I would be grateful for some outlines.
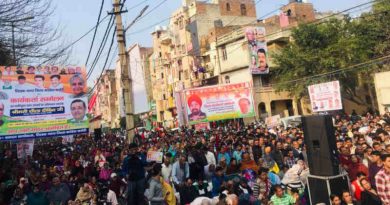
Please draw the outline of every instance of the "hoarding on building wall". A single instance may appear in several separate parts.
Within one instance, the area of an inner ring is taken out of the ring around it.
[[[333,81],[331,82],[324,83],[312,85],[311,84],[308,88],[312,110],[314,112],[321,112],[335,110],[341,110],[342,108],[342,102],[340,90],[340,86],[339,81]]]
[[[248,27],[246,28],[245,29],[245,35],[248,43],[250,60],[249,67],[250,72],[253,74],[269,74],[268,57],[267,44],[265,40],[265,35],[266,35],[264,27]]]
[[[219,120],[251,117],[255,116],[254,103],[252,93],[252,84],[246,81],[245,83],[229,84],[205,87],[185,90],[187,118],[190,125],[202,122],[207,122]]]
[[[87,89],[86,84],[86,72],[84,67],[70,66],[63,67],[57,66],[21,66],[17,67],[11,66],[0,66],[1,75],[0,86],[0,140],[12,140],[32,138],[49,137],[61,136],[88,133],[88,120],[86,115],[88,102],[86,93]]]

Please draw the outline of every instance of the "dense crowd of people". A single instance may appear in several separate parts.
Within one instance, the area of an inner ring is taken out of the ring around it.
[[[173,131],[168,131],[162,128],[141,135],[141,143],[127,144],[123,135],[108,133],[100,138],[86,135],[74,137],[74,141],[68,142],[61,138],[45,139],[36,139],[33,155],[18,160],[14,143],[2,143],[0,151],[0,205],[5,204],[19,205],[24,204],[32,205],[99,204],[127,204],[131,205],[146,204],[158,205],[169,204],[193,205],[226,204],[270,204],[277,205],[300,204],[310,204],[308,194],[306,177],[309,173],[304,135],[300,126],[285,126],[268,127],[260,122],[245,125],[238,123],[211,123],[211,129],[196,131],[192,129],[183,128]],[[390,205],[390,111],[381,116],[368,113],[360,117],[354,111],[351,115],[338,114],[334,116],[335,135],[340,165],[350,176],[351,188],[338,195],[332,194],[329,198],[333,205],[347,204],[375,205],[379,204]],[[150,150],[163,153],[162,163],[147,161],[147,154]]]

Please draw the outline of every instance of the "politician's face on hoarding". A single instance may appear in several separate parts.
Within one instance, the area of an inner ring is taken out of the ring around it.
[[[259,65],[259,69],[262,71],[265,71],[267,69],[266,54],[264,49],[259,49],[257,52],[258,61]]]
[[[85,102],[79,99],[75,99],[71,104],[71,113],[74,119],[78,121],[82,121],[83,120],[86,113],[86,106]]]
[[[191,113],[195,115],[199,114],[201,106],[197,101],[194,101],[190,102],[190,107],[189,107],[191,111]]]
[[[240,108],[241,113],[243,114],[247,114],[250,110],[250,102],[247,98],[244,98],[240,99],[238,103]]]
[[[247,28],[246,32],[246,36],[248,41],[254,41],[255,40],[255,36],[254,31],[252,28]]]
[[[3,116],[4,112],[4,104],[2,103],[0,103],[0,118]]]
[[[85,83],[81,76],[79,75],[75,75],[70,79],[70,83],[72,88],[73,93],[76,95],[80,94],[84,92]]]
[[[256,32],[256,41],[260,42],[264,42],[265,41],[265,37],[264,32],[262,29],[257,29]]]
[[[52,87],[56,87],[60,85],[60,75],[54,75],[52,76],[51,77],[51,85]]]

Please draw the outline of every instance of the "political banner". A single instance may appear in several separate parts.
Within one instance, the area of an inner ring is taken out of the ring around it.
[[[252,93],[252,84],[246,81],[245,83],[229,84],[189,89],[185,91],[186,99],[186,107],[188,123],[191,125],[203,122],[209,122],[219,120],[251,117],[255,116],[254,103]]]
[[[18,159],[24,159],[28,156],[32,156],[33,152],[34,144],[34,140],[22,140],[24,141],[19,141],[17,144],[17,155]]]
[[[268,59],[267,61],[268,56],[267,45],[265,38],[266,34],[265,29],[264,27],[249,27],[245,28],[245,34],[247,42],[248,42],[250,60],[249,58],[249,69],[252,74],[268,74],[269,72]]]
[[[55,66],[0,66],[0,70],[2,74],[0,78],[0,140],[12,140],[32,138],[63,136],[88,133],[88,120],[86,115],[88,102],[86,93],[87,89],[86,82],[86,73],[85,68],[76,66],[69,66],[65,67]]]
[[[147,154],[147,161],[149,162],[153,162],[153,161],[158,163],[162,163],[163,155],[163,153],[162,152],[154,151],[148,151]]]
[[[265,124],[266,124],[268,128],[272,128],[279,125],[281,123],[281,119],[280,115],[273,115],[275,116],[267,117],[265,120]]]
[[[334,81],[325,83],[310,85],[308,88],[313,113],[314,112],[321,112],[335,110],[341,110],[342,108],[342,101],[341,97],[339,81]]]
[[[205,122],[201,123],[195,124],[195,130],[197,131],[206,130],[210,129],[210,125],[209,122]]]

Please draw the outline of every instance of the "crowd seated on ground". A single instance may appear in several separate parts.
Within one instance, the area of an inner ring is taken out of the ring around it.
[[[73,141],[66,141],[61,138],[43,139],[36,139],[32,156],[17,158],[15,143],[1,142],[0,155],[0,204],[46,204],[50,205],[65,204],[159,204],[180,205],[237,204],[272,204],[276,205],[293,204],[310,204],[308,196],[306,177],[309,173],[304,136],[300,126],[280,126],[270,127],[260,122],[244,125],[238,121],[212,122],[210,130],[196,130],[183,127],[173,132],[160,128],[141,136],[141,144],[127,143],[124,134],[107,132],[102,138],[96,138],[92,135],[75,136]],[[359,116],[355,112],[351,115],[341,114],[334,115],[335,134],[341,167],[348,173],[351,183],[351,191],[346,190],[339,195],[332,194],[329,199],[334,204],[359,204],[363,205],[390,204],[390,113],[381,116],[370,113]],[[150,151],[163,152],[163,163],[149,162],[146,155]]]

